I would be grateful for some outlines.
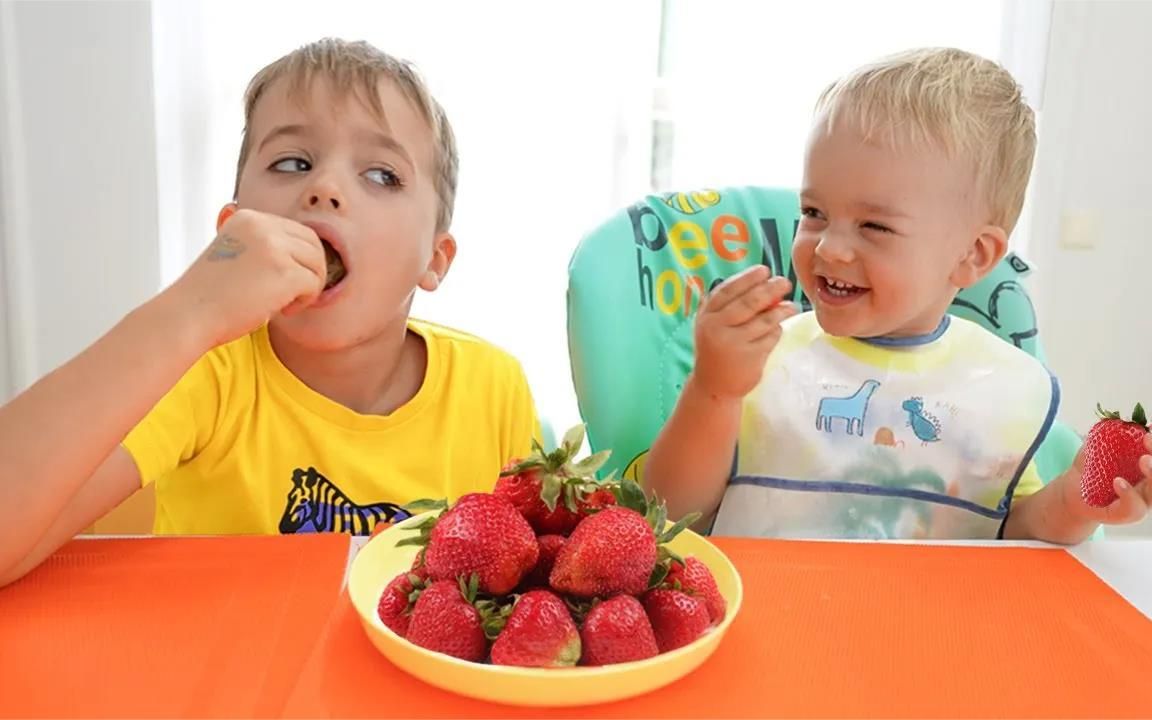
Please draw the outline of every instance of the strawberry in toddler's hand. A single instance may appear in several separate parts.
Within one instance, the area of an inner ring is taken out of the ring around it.
[[[1095,507],[1107,507],[1118,498],[1114,488],[1114,479],[1122,478],[1134,487],[1144,479],[1139,464],[1140,457],[1148,453],[1144,445],[1144,437],[1148,432],[1148,422],[1143,406],[1136,404],[1131,420],[1125,419],[1117,412],[1103,410],[1098,404],[1097,411],[1100,418],[1090,430],[1083,447],[1083,470],[1081,480],[1081,496],[1088,505]]]

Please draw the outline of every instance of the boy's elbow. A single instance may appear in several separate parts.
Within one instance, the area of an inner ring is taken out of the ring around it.
[[[0,565],[0,588],[4,588],[20,579],[32,569],[26,562],[18,561],[7,565]]]

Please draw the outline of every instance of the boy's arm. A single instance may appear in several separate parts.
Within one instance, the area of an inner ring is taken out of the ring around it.
[[[1030,497],[1015,499],[1005,526],[1004,535],[1005,539],[1032,539],[1061,544],[1077,544],[1089,538],[1101,524],[1127,524],[1140,521],[1147,515],[1152,504],[1152,458],[1147,455],[1140,458],[1139,466],[1145,480],[1134,488],[1122,479],[1115,479],[1114,485],[1118,498],[1104,509],[1090,506],[1083,501],[1080,492],[1084,450],[1080,450],[1071,468]],[[1144,436],[1145,451],[1152,452],[1152,434]]]
[[[45,555],[103,511],[125,499],[140,482],[119,444],[205,351],[257,328],[277,312],[307,305],[319,296],[327,276],[323,249],[313,230],[290,220],[252,211],[239,211],[221,226],[217,239],[174,285],[130,314],[93,345],[0,408],[0,507],[10,509],[0,527],[0,584],[10,581],[31,567],[24,561]]]
[[[175,307],[171,295],[162,295],[132,313],[80,355],[48,375],[0,409],[0,456],[5,470],[0,476],[0,507],[17,508],[0,527],[0,579],[8,579],[11,570],[25,559],[73,498],[101,497],[114,505],[127,498],[139,484],[133,463],[115,462],[109,453],[196,360],[202,350],[180,307]],[[86,483],[95,481],[98,487],[85,488]]]
[[[123,447],[117,447],[71,499],[25,557],[6,572],[0,572],[0,587],[15,581],[37,566],[62,545],[91,525],[124,501],[141,487],[140,477],[133,459]]]
[[[743,398],[759,384],[766,360],[781,336],[781,323],[796,312],[796,306],[782,300],[791,290],[791,284],[784,278],[772,277],[767,266],[756,265],[729,278],[710,294],[699,309],[695,325],[695,366],[682,391],[675,410],[653,444],[642,474],[645,487],[665,499],[670,517],[679,518],[693,512],[702,513],[701,525],[708,523],[720,504],[731,468],[738,435]]]

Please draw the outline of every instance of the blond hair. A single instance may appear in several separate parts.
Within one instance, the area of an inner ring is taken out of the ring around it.
[[[381,79],[393,81],[432,129],[434,141],[434,184],[440,203],[437,220],[437,230],[446,230],[450,225],[453,213],[458,173],[458,157],[454,133],[442,107],[432,96],[423,80],[409,62],[394,57],[363,41],[352,42],[331,38],[325,38],[296,49],[260,70],[249,83],[244,100],[244,130],[237,168],[235,193],[238,193],[241,175],[251,149],[251,121],[256,104],[268,88],[280,78],[289,78],[289,95],[300,97],[314,79],[319,77],[329,82],[337,94],[345,96],[351,93],[379,118],[385,115],[378,89]]]
[[[895,54],[855,70],[826,89],[816,104],[817,114],[824,113],[829,130],[839,116],[855,124],[867,139],[890,143],[901,141],[930,142],[953,156],[971,160],[983,202],[990,214],[989,221],[1010,233],[1019,219],[1034,159],[1036,142],[1034,114],[1022,97],[1022,89],[1009,72],[992,61],[964,51],[947,48],[926,48]]]

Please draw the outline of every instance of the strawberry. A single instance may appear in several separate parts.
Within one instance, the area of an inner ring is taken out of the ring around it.
[[[650,503],[638,485],[629,480],[622,480],[617,487],[620,504],[610,505],[583,520],[560,551],[550,578],[550,584],[556,590],[578,597],[607,597],[620,593],[639,595],[649,587],[662,554],[657,546],[670,540],[699,516],[694,514],[681,520],[668,530],[664,530],[666,511],[664,503]],[[659,536],[653,528],[660,528]]]
[[[424,566],[431,580],[453,580],[477,574],[480,592],[499,596],[511,592],[537,563],[539,548],[531,527],[505,498],[487,493],[472,493],[461,497],[456,504],[438,517],[427,520],[418,527],[420,536],[403,539],[397,545],[424,545]]]
[[[1131,420],[1124,420],[1118,412],[1105,411],[1098,404],[1097,411],[1100,418],[1090,430],[1083,447],[1083,468],[1081,482],[1081,496],[1088,505],[1096,507],[1106,507],[1117,499],[1113,482],[1118,476],[1134,486],[1144,480],[1138,464],[1140,457],[1148,453],[1144,446],[1144,437],[1148,431],[1148,423],[1143,406],[1136,404]]]
[[[580,512],[582,516],[593,514],[611,505],[616,505],[616,499],[611,490],[606,487],[601,487],[584,496],[586,497],[577,501]]]
[[[407,634],[410,618],[411,606],[420,593],[424,586],[421,578],[412,573],[402,573],[389,582],[382,594],[378,604],[377,613],[382,622],[397,634],[403,637]]]
[[[660,652],[668,652],[693,642],[712,626],[707,606],[702,598],[690,595],[680,590],[658,588],[649,591],[644,595],[643,605],[652,626]]]
[[[411,567],[409,573],[416,576],[422,580],[428,580],[428,575],[427,568],[424,562],[424,550],[422,548],[414,559]]]
[[[709,618],[713,624],[717,624],[724,618],[726,611],[726,602],[719,590],[715,580],[707,565],[694,557],[686,557],[683,563],[673,562],[663,585],[672,589],[682,590],[703,600],[708,610]]]
[[[533,440],[533,452],[526,458],[514,460],[503,469],[495,487],[493,493],[509,500],[531,525],[536,533],[542,535],[552,534],[569,535],[582,518],[581,506],[585,498],[600,488],[594,479],[595,473],[609,457],[611,451],[603,451],[577,462],[572,461],[584,443],[584,426],[576,426],[567,432],[560,447],[548,454]]]
[[[611,507],[589,517],[580,524],[560,552],[550,577],[550,584],[557,590],[580,597],[606,597],[619,593],[638,595],[646,589],[657,560],[657,546],[655,534],[642,515],[631,509],[620,507]]]
[[[548,588],[550,575],[560,550],[566,542],[566,538],[560,535],[542,535],[537,538],[539,549],[539,555],[536,566],[524,579],[522,586],[526,588]]]
[[[580,521],[580,515],[561,504],[556,504],[550,511],[542,497],[543,480],[541,476],[544,470],[530,466],[525,467],[524,461],[508,464],[504,471],[514,473],[501,476],[497,482],[493,494],[504,497],[517,509],[537,534],[568,535]]]
[[[474,583],[467,585],[462,581],[438,580],[429,585],[420,595],[412,609],[406,638],[412,643],[424,648],[469,661],[481,662],[487,653],[487,641],[481,615],[474,605],[476,588]]]
[[[596,604],[586,615],[580,633],[583,648],[581,664],[596,666],[644,660],[656,656],[659,650],[651,624],[642,605],[635,597],[628,595],[619,595]]]
[[[493,644],[491,652],[492,664],[528,667],[559,667],[574,666],[581,656],[581,645],[579,632],[563,600],[548,590],[533,590],[519,597],[504,627]]]

